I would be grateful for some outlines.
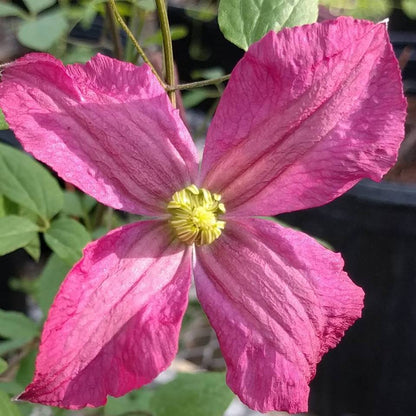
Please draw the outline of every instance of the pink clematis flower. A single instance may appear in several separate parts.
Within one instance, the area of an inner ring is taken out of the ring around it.
[[[27,151],[53,168],[61,177],[110,207],[155,218],[117,228],[85,248],[83,258],[72,268],[55,299],[44,328],[34,379],[19,399],[73,409],[105,404],[107,395],[120,396],[147,383],[169,366],[177,351],[179,329],[186,306],[193,268],[198,298],[216,332],[227,366],[227,385],[250,407],[261,411],[278,410],[298,412],[307,410],[309,383],[323,354],[338,343],[348,327],[362,314],[363,292],[345,274],[341,256],[322,247],[312,238],[256,216],[267,216],[317,206],[333,200],[365,176],[379,181],[394,162],[403,133],[406,103],[402,93],[400,74],[384,25],[343,18],[268,34],[250,48],[234,70],[209,130],[200,171],[196,150],[186,128],[148,67],[136,66],[99,55],[85,65],[66,65],[46,54],[29,54],[6,68],[0,88],[0,103],[8,122]]]

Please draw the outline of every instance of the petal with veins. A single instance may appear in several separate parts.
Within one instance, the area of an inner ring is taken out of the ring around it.
[[[239,221],[229,220],[221,238],[210,245],[196,248],[197,259],[195,277],[198,297],[218,337],[227,366],[227,384],[250,407],[258,411],[284,410],[294,413],[306,411],[309,391],[308,383],[314,377],[316,365],[326,351],[337,344],[347,328],[360,316],[363,305],[363,291],[351,281],[343,270],[342,257],[324,248],[313,239],[297,231],[287,229],[269,221],[258,219],[248,219]]]
[[[251,47],[234,70],[209,129],[202,165],[202,185],[213,192],[221,194],[229,212],[241,215],[271,215],[320,205],[330,201],[344,192],[365,176],[378,181],[395,162],[399,146],[404,136],[404,124],[406,106],[397,61],[391,47],[385,25],[345,18],[283,30],[278,33],[271,32]]]
[[[194,182],[198,166],[195,146],[177,111],[172,108],[165,92],[147,66],[139,67],[100,55],[95,56],[87,65],[74,64],[66,67],[59,61],[47,54],[29,54],[8,66],[3,72],[0,87],[0,105],[10,126],[26,150],[51,167],[65,180],[72,183],[104,204],[131,212],[152,215],[164,212],[165,205],[175,191]]]
[[[165,223],[157,221],[144,221],[114,230],[99,240],[88,245],[80,262],[76,264],[65,280],[52,306],[43,331],[34,380],[19,397],[19,399],[55,406],[77,409],[87,406],[100,406],[105,404],[107,395],[120,396],[151,381],[171,363],[177,351],[179,330],[187,302],[191,276],[191,248],[172,241]]]

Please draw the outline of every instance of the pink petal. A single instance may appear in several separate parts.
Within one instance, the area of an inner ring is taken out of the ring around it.
[[[395,161],[399,145],[403,138],[406,102],[403,96],[399,68],[387,36],[385,24],[375,24],[343,17],[336,20],[284,30],[278,33],[271,32],[250,48],[233,72],[208,133],[202,168],[203,186],[221,194],[228,210],[240,215],[268,215],[321,205],[343,193],[364,176],[378,181]]]
[[[117,229],[87,246],[82,260],[76,264],[65,280],[53,304],[43,331],[34,380],[18,398],[23,400],[73,409],[78,409],[87,406],[100,406],[105,404],[107,395],[120,396],[151,381],[170,364],[177,351],[180,324],[186,307],[191,275],[191,249],[172,241],[165,223],[157,221],[144,221]]]
[[[360,316],[363,305],[363,291],[353,283],[343,271],[342,257],[324,248],[311,238],[297,231],[284,228],[270,221],[258,219],[249,219],[238,221],[228,221],[223,235],[211,245],[196,247],[197,261],[195,276],[198,297],[218,337],[227,366],[227,384],[249,407],[264,412],[274,410],[287,411],[294,413],[308,411],[309,381],[314,377],[316,365],[326,351],[337,344],[348,327]]]
[[[173,193],[194,181],[198,167],[196,149],[177,111],[172,108],[165,92],[147,66],[138,67],[97,54],[87,65],[70,65],[66,67],[52,56],[44,54],[29,54],[10,65],[3,71],[3,81],[0,85],[0,105],[10,126],[27,151],[53,168],[65,180],[72,183],[101,202],[116,208],[136,213],[153,215],[162,212]]]

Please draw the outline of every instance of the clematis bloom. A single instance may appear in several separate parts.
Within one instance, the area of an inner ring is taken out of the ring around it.
[[[0,104],[12,129],[26,150],[55,170],[61,177],[110,207],[154,218],[118,228],[85,248],[83,258],[73,267],[60,288],[44,327],[34,379],[19,399],[73,409],[105,404],[107,395],[120,396],[147,383],[169,366],[177,351],[179,329],[186,305],[193,270],[198,298],[216,332],[227,366],[227,384],[249,406],[260,411],[279,410],[298,412],[307,410],[309,383],[323,354],[338,343],[348,327],[362,314],[363,292],[345,274],[341,256],[322,247],[312,238],[256,216],[267,216],[317,206],[331,201],[366,176],[378,181],[394,162],[403,133],[406,104],[402,92],[400,74],[384,25],[341,18],[331,21],[270,33],[251,47],[234,70],[209,129],[200,172],[196,149],[181,119],[148,67],[136,66],[99,55],[86,64],[66,66],[48,54],[29,54],[6,67],[0,87]]]

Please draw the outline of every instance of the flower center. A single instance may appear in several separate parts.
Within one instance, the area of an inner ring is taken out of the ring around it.
[[[220,202],[221,198],[219,194],[212,193],[203,188],[199,188],[193,184],[183,189],[174,193],[167,207],[168,212],[171,214],[170,223],[178,239],[190,245],[194,243],[199,246],[211,243],[219,237],[225,226],[225,221],[218,220],[218,216],[225,213],[225,209],[224,204]]]

